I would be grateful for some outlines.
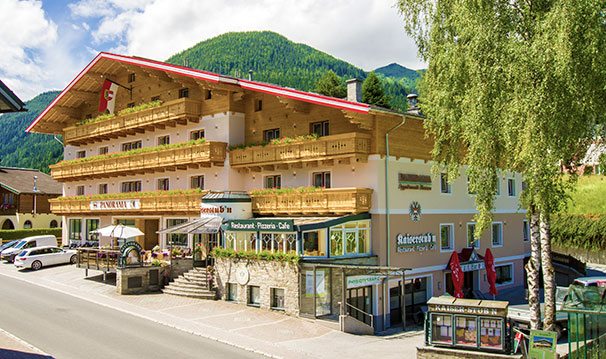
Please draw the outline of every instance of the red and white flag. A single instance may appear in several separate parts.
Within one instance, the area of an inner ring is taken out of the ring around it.
[[[106,79],[103,84],[101,91],[99,105],[99,109],[98,107],[99,112],[107,112],[113,115],[115,106],[115,100],[117,95],[118,85],[109,80]]]

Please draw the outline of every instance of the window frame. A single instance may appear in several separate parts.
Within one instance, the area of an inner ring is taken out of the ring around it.
[[[321,121],[310,122],[310,130],[309,132],[311,136],[315,134],[319,137],[329,136],[330,134],[330,121],[328,120],[323,120]],[[319,126],[319,133],[314,130],[314,126]]]
[[[281,134],[281,132],[279,126],[278,128],[273,128],[264,130],[263,133],[263,141],[269,144],[272,140],[280,138]],[[272,134],[271,135],[271,136],[268,135]]]
[[[472,231],[475,231],[476,222],[467,222],[466,225],[466,232],[467,230],[466,237],[466,248],[471,248],[480,249],[480,242],[481,238],[473,238],[477,240],[473,243],[477,243],[477,246],[470,246],[469,239],[469,233],[470,233],[469,229],[470,225],[473,225],[474,230]]]
[[[286,306],[285,304],[286,298],[286,289],[281,287],[270,287],[270,308],[273,310],[284,311]],[[276,291],[282,291],[282,298],[283,304],[281,307],[273,304],[275,304],[275,297]]]
[[[98,194],[107,194],[109,188],[108,183],[102,183],[98,185]],[[102,191],[102,188],[104,188],[104,191]]]
[[[268,174],[263,176],[263,189],[280,189],[282,188],[281,175],[282,174]],[[271,178],[272,180],[273,178],[274,184],[274,186],[272,187],[268,187],[267,184],[267,180]],[[279,185],[277,186],[275,185],[276,183],[276,179],[280,180],[279,181]]]
[[[311,186],[315,187],[324,188],[332,188],[332,171],[328,170],[326,171],[316,171],[311,173],[311,178],[310,182]],[[323,186],[316,186],[315,181],[315,177],[316,175],[320,175],[322,176],[322,180]],[[329,178],[329,186],[326,186],[326,178],[327,174]]]
[[[156,189],[159,191],[169,191],[170,189],[170,179],[171,178],[167,177],[156,178]],[[162,183],[163,186],[161,186],[161,181]]]
[[[86,150],[78,150],[76,153],[76,157],[77,159],[86,158]]]
[[[189,140],[194,141],[204,138],[205,138],[205,129],[203,128],[200,129],[192,130],[189,132]],[[202,136],[200,136],[200,134],[201,132]]]
[[[508,193],[508,197],[515,197],[517,193],[516,188],[516,183],[515,178],[508,178],[507,181]]]
[[[526,219],[525,218],[522,222],[523,228],[522,227],[523,233],[523,238],[522,236],[523,242],[529,242],[531,234],[529,221]]]
[[[170,144],[171,143],[170,138],[170,134],[166,134],[166,135],[157,136],[156,141],[157,146],[165,146]]]
[[[258,285],[247,285],[247,305],[253,307],[260,307],[261,305],[261,287]],[[258,297],[259,301],[257,302],[253,302],[252,299],[252,292],[255,287],[258,291]]]
[[[500,287],[512,285],[515,283],[515,267],[513,262],[508,262],[506,263],[501,263],[497,265],[495,263],[495,271],[496,273],[498,267],[506,267],[506,266],[510,267],[510,277],[511,277],[510,281],[502,283],[496,283],[496,287]],[[498,277],[498,273],[497,271],[497,275]]]
[[[179,88],[178,97],[179,99],[184,98],[189,98],[189,88],[185,87],[180,89]]]
[[[448,182],[447,173],[443,172],[441,173],[440,174],[440,193],[444,195],[451,195],[452,193],[452,187],[451,183]],[[446,188],[444,188],[444,184],[446,184]]]
[[[140,180],[136,180],[134,181],[127,181],[121,182],[121,187],[120,185],[121,193],[137,193],[142,191],[142,181]],[[127,183],[129,187],[132,187],[134,183],[135,187],[138,183],[138,190],[132,190],[132,188],[128,191],[124,191],[125,185],[127,185]]]
[[[143,148],[142,144],[142,140],[136,140],[134,141],[133,141],[121,143],[121,152],[125,152],[137,149]]]
[[[499,248],[504,246],[504,225],[502,221],[496,221],[491,223],[491,244],[493,248]],[[500,229],[499,231],[500,243],[495,245],[494,240],[494,225],[498,225]]]
[[[189,177],[189,183],[190,189],[197,189],[204,190],[205,184],[205,177],[202,173],[202,175],[194,175]],[[198,186],[196,187],[193,186],[193,181],[195,177],[198,181]],[[199,183],[200,185],[199,179],[201,178],[202,180],[202,185],[200,188]]]
[[[99,146],[98,153],[100,155],[107,155],[109,152],[109,146],[101,146],[100,148]]]
[[[254,102],[254,112],[259,112],[263,110],[263,100],[261,99],[255,99]]]
[[[452,252],[456,248],[455,243],[455,232],[454,234],[455,228],[454,223],[440,223],[439,226],[439,239],[440,253]],[[450,232],[449,241],[450,247],[448,248],[443,248],[442,245],[442,227],[449,227],[451,228]]]
[[[128,74],[127,83],[132,83],[136,81],[136,73],[130,73]]]
[[[83,185],[79,185],[77,186],[76,187],[76,196],[84,196],[85,194],[85,186]]]

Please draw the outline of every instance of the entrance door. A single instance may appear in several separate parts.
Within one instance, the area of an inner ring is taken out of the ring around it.
[[[464,281],[462,290],[465,298],[474,298],[473,292],[476,288],[475,283],[477,282],[476,275],[473,274],[478,271],[471,271],[469,272],[464,272]],[[445,285],[446,290],[450,295],[454,296],[454,286],[452,282],[452,277],[451,273],[446,273],[445,279],[446,281]]]
[[[159,245],[159,237],[157,232],[159,229],[159,220],[156,219],[152,220],[147,220],[147,218],[144,222],[144,234],[145,232],[144,241],[144,246],[143,246],[145,250],[151,250],[154,246]]]
[[[203,266],[212,265],[214,264],[209,262],[209,255],[214,248],[218,245],[218,233],[212,233],[210,234],[196,234],[193,236],[194,254],[194,266]]]
[[[371,325],[371,320],[369,316],[364,313],[372,314],[372,286],[366,286],[368,287],[353,288],[347,290],[347,303],[351,305],[348,307],[349,315],[366,324]]]
[[[390,288],[390,325],[393,326],[398,325],[402,323],[402,319],[401,296],[401,282],[398,282],[398,286]]]

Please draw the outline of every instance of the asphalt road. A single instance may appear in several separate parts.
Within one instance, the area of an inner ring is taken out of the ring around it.
[[[260,358],[259,355],[194,335],[92,303],[58,292],[0,275],[0,328],[5,330],[58,359],[73,359],[144,358]]]

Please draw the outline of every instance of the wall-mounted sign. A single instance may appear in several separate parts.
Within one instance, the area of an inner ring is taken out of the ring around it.
[[[485,263],[480,261],[481,262],[469,262],[461,263],[461,268],[463,272],[468,272],[477,270],[481,270],[485,269]]]
[[[381,284],[385,276],[375,275],[360,275],[356,276],[347,276],[347,287],[348,289],[368,286]]]
[[[421,218],[421,205],[416,201],[414,201],[410,204],[409,209],[409,213],[410,217],[413,222],[419,222]]]
[[[265,219],[261,220],[249,219],[247,220],[231,220],[225,223],[222,227],[224,231],[249,231],[254,232],[258,231],[267,232],[294,232],[294,220],[267,220]]]
[[[306,296],[313,296],[315,292],[316,296],[324,296],[326,293],[325,272],[321,270],[316,271],[316,279],[315,277],[316,285],[314,290],[314,274],[313,276],[314,271],[305,271],[306,292]]]
[[[134,241],[128,241],[120,247],[119,267],[138,267],[143,265],[141,258],[142,247],[138,242]]]
[[[124,200],[106,200],[90,201],[90,210],[95,211],[95,210],[99,211],[116,210],[137,210],[141,208],[141,204],[139,199],[128,199]]]
[[[425,190],[432,190],[432,181],[430,175],[422,175],[399,173],[399,174],[398,178],[399,182],[399,189],[402,190],[408,189]]]
[[[429,304],[428,309],[432,312],[442,312],[464,314],[477,315],[500,316],[507,316],[507,308],[504,309],[500,308],[495,308],[472,306],[446,305],[442,304],[437,304],[435,305]]]
[[[236,271],[236,280],[238,284],[242,285],[246,285],[248,282],[250,278],[250,276],[249,271],[245,268],[241,268]]]
[[[227,220],[236,219],[246,219],[252,217],[252,209],[251,202],[217,202],[213,203],[203,202],[200,207],[201,217],[210,217],[217,216]]]
[[[413,235],[409,234],[398,234],[396,238],[397,242],[397,252],[402,253],[427,251],[432,250],[436,248],[436,236],[432,233],[426,233],[424,234]]]

